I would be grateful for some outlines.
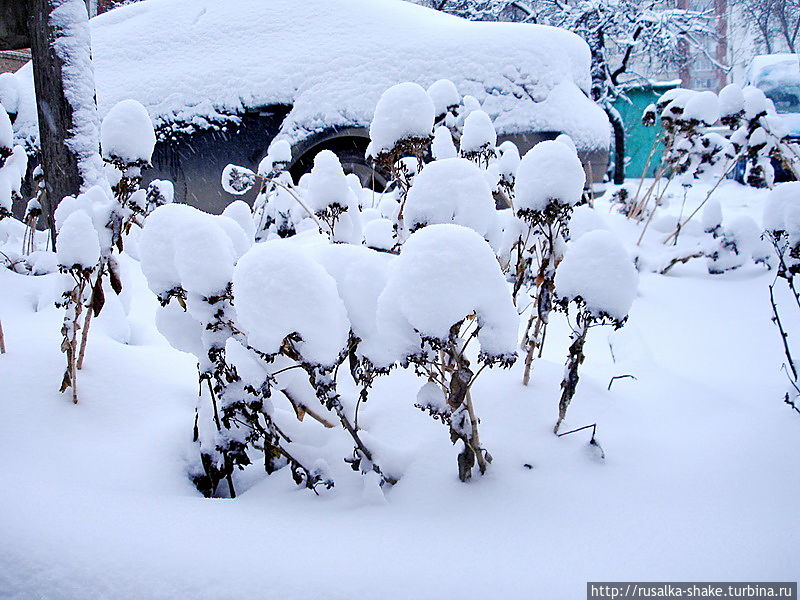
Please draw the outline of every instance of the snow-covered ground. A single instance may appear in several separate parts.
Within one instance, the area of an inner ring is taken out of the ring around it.
[[[123,255],[121,262],[128,284],[119,303],[112,297],[95,324],[80,382],[81,403],[74,405],[57,390],[64,367],[59,334],[62,312],[53,307],[56,274],[31,278],[0,269],[0,311],[8,352],[0,357],[0,449],[3,489],[0,498],[0,599],[229,599],[581,598],[591,580],[796,580],[800,539],[796,500],[800,495],[800,417],[781,402],[785,384],[778,333],[771,322],[767,287],[774,275],[752,263],[724,275],[708,276],[703,259],[676,266],[665,276],[642,271],[629,322],[622,330],[592,329],[579,386],[563,431],[596,422],[605,461],[588,444],[587,430],[557,439],[553,434],[569,332],[561,314],[553,317],[542,360],[535,360],[531,386],[522,387],[522,360],[509,371],[488,370],[473,389],[483,443],[495,459],[487,475],[463,484],[457,480],[454,450],[442,425],[413,407],[420,381],[404,370],[380,379],[359,417],[386,457],[404,473],[401,480],[382,497],[343,462],[330,464],[337,487],[318,496],[294,486],[286,470],[240,482],[238,499],[202,499],[185,474],[197,389],[195,358],[171,348],[154,327],[155,301],[135,260]],[[726,181],[715,193],[726,217],[748,213],[760,220],[764,193]],[[599,201],[597,208],[632,252],[640,230]],[[318,439],[344,457],[350,444],[339,428]],[[642,246],[655,256],[665,225],[655,219]],[[690,212],[707,189],[699,185],[690,194],[683,214]],[[681,211],[679,196],[663,214]]]

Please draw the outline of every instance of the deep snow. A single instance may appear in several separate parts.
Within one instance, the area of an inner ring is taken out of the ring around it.
[[[665,276],[643,272],[628,324],[616,333],[605,327],[591,332],[579,387],[563,431],[597,421],[605,462],[590,451],[586,431],[556,439],[552,433],[569,333],[561,316],[554,316],[546,338],[545,358],[534,363],[531,388],[521,387],[522,363],[507,371],[486,371],[473,390],[484,445],[495,458],[488,474],[465,485],[457,480],[454,450],[442,426],[414,407],[420,381],[402,370],[382,379],[361,412],[364,427],[405,475],[383,498],[364,493],[362,478],[343,463],[331,465],[337,487],[319,497],[295,488],[286,472],[249,481],[250,488],[235,500],[201,498],[184,472],[198,384],[194,359],[171,348],[154,328],[156,302],[133,258],[122,257],[128,284],[119,302],[114,296],[95,323],[80,384],[81,402],[76,407],[56,390],[63,370],[59,333],[62,313],[53,307],[57,276],[26,277],[0,269],[0,313],[9,353],[0,356],[0,452],[4,485],[0,500],[0,597],[5,599],[318,598],[581,598],[588,580],[795,580],[800,527],[796,515],[800,483],[799,420],[781,401],[784,383],[778,334],[770,322],[767,286],[773,275],[752,264],[725,275],[708,276],[703,260],[676,266]],[[716,192],[726,219],[743,213],[759,218],[764,194],[726,181]],[[639,230],[599,200],[596,210],[632,251]],[[653,253],[680,201],[649,229],[643,252]],[[346,449],[349,440],[337,429],[319,436],[320,443]],[[689,194],[687,213],[703,195],[700,185]],[[627,373],[638,379],[619,379],[606,391],[611,377]]]

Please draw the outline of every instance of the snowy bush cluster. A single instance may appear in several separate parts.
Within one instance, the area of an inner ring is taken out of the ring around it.
[[[710,274],[720,274],[753,262],[771,268],[778,262],[768,239],[769,223],[766,215],[762,226],[744,214],[726,221],[719,201],[710,196],[737,166],[743,166],[744,182],[749,186],[773,188],[774,184],[774,161],[778,161],[792,172],[800,172],[800,155],[796,144],[790,142],[785,128],[772,103],[760,89],[750,86],[744,88],[732,83],[716,94],[709,91],[699,92],[680,88],[669,90],[644,111],[643,120],[646,125],[661,124],[661,132],[654,143],[663,142],[665,149],[664,157],[654,179],[645,187],[641,181],[635,189],[629,184],[616,190],[613,200],[624,215],[644,223],[639,239],[640,244],[651,223],[657,230],[669,233],[663,241],[671,250],[658,253],[660,257],[641,257],[645,267],[664,273],[677,264],[704,257]],[[671,217],[655,218],[659,207],[666,206],[673,194],[668,191],[670,181],[679,184],[682,192],[680,213],[677,220]],[[686,216],[684,211],[689,191],[699,181],[711,186],[701,204]],[[693,218],[699,215],[703,228],[687,228]],[[727,128],[729,135],[721,135]]]
[[[740,159],[745,162],[745,183],[755,187],[772,187],[774,183],[774,169],[770,159],[776,159],[793,172],[798,172],[798,157],[796,148],[789,143],[786,130],[772,103],[758,87],[729,84],[717,94],[710,91],[701,92],[679,88],[667,91],[657,102],[646,109],[643,120],[646,125],[654,125],[659,115],[666,150],[662,169],[689,186],[693,180],[725,176]],[[716,125],[731,131],[728,139],[716,131],[707,130]]]
[[[316,155],[312,170],[295,182],[290,174],[291,148],[285,140],[276,140],[256,170],[230,164],[222,173],[222,186],[233,195],[259,189],[253,208],[239,200],[217,216],[175,202],[172,183],[157,180],[142,190],[142,170],[149,165],[156,138],[147,111],[135,101],[122,101],[108,112],[99,131],[105,172],[101,182],[59,202],[55,215],[57,253],[47,249],[47,235],[35,232],[33,216],[19,253],[50,255],[48,271],[59,270],[64,278],[62,345],[68,363],[61,387],[77,401],[77,374],[82,365],[91,319],[101,311],[108,293],[120,294],[122,284],[116,255],[124,251],[140,261],[149,286],[158,299],[157,327],[173,347],[196,356],[201,387],[192,430],[198,456],[190,468],[192,481],[204,495],[236,496],[236,472],[259,460],[269,474],[287,465],[297,483],[317,492],[334,484],[328,464],[308,436],[347,434],[353,451],[341,457],[372,486],[390,486],[403,474],[359,421],[359,412],[377,379],[400,367],[420,377],[420,392],[409,401],[444,425],[456,449],[459,478],[463,481],[486,471],[493,458],[481,442],[473,384],[486,369],[511,367],[521,346],[526,355],[524,379],[527,384],[534,358],[541,353],[551,311],[563,311],[571,320],[573,333],[558,413],[557,432],[576,387],[586,336],[591,325],[623,325],[636,292],[636,269],[618,239],[600,227],[592,207],[582,206],[586,176],[572,140],[565,136],[539,143],[523,157],[512,142],[499,143],[494,125],[475,97],[461,97],[452,82],[442,79],[426,90],[411,82],[386,89],[375,110],[367,156],[389,180],[384,192],[364,189],[356,175],[346,175],[336,154],[326,150]],[[15,191],[26,167],[11,146],[10,128],[3,126],[4,180]],[[45,193],[41,183],[28,214]]]
[[[523,342],[528,367],[543,343],[549,311],[575,309],[575,338],[582,346],[590,325],[624,323],[636,290],[636,272],[622,245],[607,231],[590,236],[592,219],[584,219],[585,241],[568,244],[570,215],[583,196],[585,173],[569,137],[540,143],[523,158],[513,143],[498,144],[493,123],[474,98],[460,96],[451,82],[441,79],[427,90],[410,82],[387,89],[376,107],[367,155],[387,177],[390,187],[380,194],[362,187],[357,177],[345,174],[334,152],[320,151],[310,172],[295,182],[287,170],[291,157],[288,143],[276,140],[256,171],[230,164],[221,175],[224,189],[235,195],[259,186],[252,214],[244,203],[234,203],[218,218],[181,205],[161,208],[148,218],[139,244],[144,273],[162,305],[158,326],[174,346],[197,355],[202,387],[194,433],[201,455],[192,477],[204,494],[235,493],[232,473],[263,453],[267,471],[289,464],[297,482],[315,490],[333,484],[321,456],[308,456],[297,436],[289,438],[281,404],[325,424],[338,420],[353,442],[350,465],[383,487],[401,476],[383,463],[369,435],[358,423],[359,410],[376,378],[399,366],[411,369],[424,381],[415,404],[445,425],[458,451],[458,474],[462,480],[486,471],[492,455],[481,445],[472,385],[485,368],[511,367],[517,355],[520,315],[535,303]],[[571,355],[561,403],[559,425],[574,392],[583,351],[575,348]],[[574,266],[587,251],[594,259],[592,269],[607,272],[609,285],[586,284],[593,274]],[[354,398],[341,391],[354,385],[358,391]]]
[[[13,218],[12,203],[22,202],[21,185],[27,171],[27,155],[21,146],[12,147],[13,133],[9,118],[4,108],[0,106],[0,248],[0,257],[6,266],[22,274],[41,275],[58,270],[64,275],[63,292],[57,304],[65,309],[61,347],[67,358],[67,366],[61,386],[62,392],[71,387],[73,401],[77,403],[77,372],[82,366],[91,319],[102,311],[107,292],[120,294],[122,285],[115,253],[123,250],[124,237],[156,207],[172,201],[174,193],[170,182],[155,181],[145,190],[140,188],[142,169],[149,165],[155,144],[155,133],[147,111],[137,101],[129,100],[115,105],[103,120],[100,132],[105,170],[104,177],[93,185],[87,184],[80,194],[60,199],[54,214],[53,230],[57,233],[56,243],[46,233],[37,230],[46,194],[41,168],[33,171],[34,195],[26,205],[22,222]]]

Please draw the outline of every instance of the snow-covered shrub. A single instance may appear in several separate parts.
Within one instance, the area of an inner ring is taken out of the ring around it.
[[[585,358],[584,349],[586,337],[590,328],[597,325],[610,324],[617,328],[624,324],[636,294],[638,278],[634,265],[621,243],[609,231],[595,230],[587,233],[569,244],[555,275],[555,294],[557,298],[557,306],[569,316],[571,305],[575,311],[572,327],[571,342],[563,380],[558,419],[553,430],[557,433],[565,418],[568,407],[576,391],[579,378],[579,367]]]
[[[497,149],[499,156],[497,161],[489,165],[489,171],[496,173],[497,184],[494,191],[501,199],[502,205],[513,209],[514,188],[516,177],[516,173],[521,159],[518,147],[513,142],[507,141],[499,145]]]
[[[798,173],[796,158],[788,147],[787,132],[781,120],[775,113],[774,107],[763,91],[752,86],[747,86],[741,90],[741,95],[732,93],[736,100],[742,102],[739,107],[731,98],[731,105],[728,110],[739,108],[738,127],[731,136],[731,142],[736,150],[746,161],[745,182],[754,187],[774,187],[774,168],[772,164],[773,159],[783,162],[793,172]]]
[[[800,305],[800,297],[794,289],[794,278],[800,271],[800,203],[800,182],[786,182],[778,185],[770,191],[765,203],[763,214],[763,225],[764,235],[773,248],[774,257],[777,261],[777,277],[786,281]]]
[[[234,407],[243,411],[254,408],[247,405],[241,406],[243,390],[235,368],[226,360],[226,346],[235,333],[232,283],[233,270],[237,260],[248,248],[249,242],[245,233],[236,222],[224,216],[214,217],[187,205],[169,204],[156,209],[146,220],[140,243],[141,264],[150,288],[156,295],[161,305],[157,321],[160,330],[176,348],[194,353],[197,358],[200,383],[200,395],[195,415],[194,438],[200,449],[199,464],[193,466],[190,474],[197,488],[206,496],[215,494],[220,481],[227,480],[229,496],[236,496],[232,475],[234,469],[251,463],[246,450],[248,437],[253,431],[237,425]]]
[[[709,274],[718,274],[741,267],[750,259],[759,257],[758,253],[760,249],[760,230],[754,220],[750,216],[742,215],[723,225],[721,219],[717,224],[712,223],[718,219],[707,218],[706,229],[714,241],[705,252]]]
[[[463,157],[473,161],[485,168],[496,155],[497,134],[491,119],[487,113],[482,110],[475,110],[465,118],[460,141],[460,152]]]
[[[333,411],[355,444],[353,455],[347,459],[354,469],[366,474],[372,472],[379,477],[381,485],[395,483],[395,478],[383,471],[359,432],[359,428],[352,422],[337,390],[336,375],[339,366],[352,354],[355,359],[355,345],[370,335],[348,318],[369,320],[369,314],[358,314],[364,303],[348,309],[348,304],[342,300],[337,281],[317,262],[289,241],[275,240],[255,247],[239,261],[234,274],[233,289],[241,332],[247,337],[247,346],[269,365],[280,355],[305,371],[316,396],[326,409]],[[351,301],[360,302],[357,298],[350,296]]]
[[[438,126],[444,126],[447,128],[453,128],[458,114],[461,97],[454,83],[447,79],[441,79],[436,81],[428,87],[427,92],[434,105],[435,121]]]
[[[122,249],[123,234],[127,232],[133,222],[142,220],[146,216],[147,208],[146,192],[139,193],[143,169],[149,167],[156,141],[155,133],[151,119],[145,107],[135,100],[124,100],[112,107],[102,121],[100,133],[102,156],[107,165],[106,171],[112,191],[118,205],[112,213],[109,227],[112,231],[112,244]]]
[[[378,301],[378,323],[384,334],[386,347],[391,361],[396,355],[405,363],[413,364],[417,372],[437,387],[426,384],[420,394],[417,406],[448,425],[453,444],[459,442],[458,467],[460,480],[465,481],[471,477],[475,466],[483,474],[492,458],[480,443],[477,420],[471,393],[472,384],[485,366],[508,367],[514,362],[518,319],[509,291],[492,249],[480,235],[465,226],[440,224],[426,227],[411,235],[391,267],[387,284]],[[482,367],[475,372],[468,357],[469,345],[475,339],[480,345],[478,360]]]
[[[297,483],[313,490],[334,485],[321,461],[310,465],[283,431],[276,405],[278,393],[289,402],[299,418],[307,414],[329,427],[333,426],[314,410],[312,399],[334,413],[355,443],[354,455],[347,459],[357,471],[376,474],[382,484],[396,481],[382,470],[346,410],[337,389],[336,374],[345,359],[358,360],[356,348],[363,343],[379,345],[368,336],[361,294],[380,278],[374,269],[358,268],[370,279],[347,293],[360,309],[351,311],[348,302],[340,298],[339,282],[294,241],[275,240],[254,245],[254,218],[246,204],[237,201],[220,216],[212,216],[185,205],[162,205],[146,221],[140,245],[143,272],[161,304],[158,326],[174,347],[197,355],[201,392],[195,417],[194,440],[200,447],[200,459],[190,474],[197,488],[207,496],[219,494],[220,482],[227,482],[227,495],[235,495],[234,470],[251,464],[255,452],[263,453],[267,473],[288,465]],[[297,368],[305,372],[308,382],[305,386],[283,373]],[[322,244],[323,248],[339,248],[376,255],[371,249]],[[353,255],[343,256],[340,265],[354,266]]]
[[[65,307],[65,314],[61,331],[62,335],[61,351],[66,355],[67,365],[60,388],[61,393],[71,387],[73,404],[78,402],[77,372],[80,356],[85,345],[86,336],[79,347],[79,320],[85,308],[88,315],[92,311],[100,311],[96,305],[101,301],[102,288],[96,292],[96,285],[92,280],[97,270],[100,257],[100,245],[95,227],[89,214],[84,210],[76,210],[67,216],[59,228],[58,261],[60,271],[65,277],[65,288],[57,306]]]
[[[434,132],[434,136],[431,145],[431,153],[434,160],[454,158],[458,156],[458,152],[455,146],[451,130],[445,126],[438,126]]]
[[[514,297],[525,284],[529,287],[534,300],[535,307],[527,325],[523,342],[526,352],[524,383],[528,384],[533,357],[541,348],[552,305],[552,296],[556,266],[561,257],[564,240],[567,236],[571,211],[581,198],[586,177],[583,167],[574,149],[559,141],[544,141],[533,147],[522,159],[517,170],[515,184],[515,211],[523,226],[514,247],[517,255],[514,265]]]
[[[360,243],[362,234],[358,200],[350,186],[337,156],[329,150],[322,150],[315,158],[313,167],[308,177],[306,200],[314,215],[325,225],[325,231],[334,242]]]

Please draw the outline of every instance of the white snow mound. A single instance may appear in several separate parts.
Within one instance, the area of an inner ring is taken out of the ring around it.
[[[336,283],[323,267],[311,258],[290,240],[275,240],[256,245],[238,261],[233,277],[233,287],[238,319],[248,337],[249,343],[262,352],[273,354],[278,352],[284,339],[291,334],[299,334],[301,341],[297,345],[303,359],[312,364],[331,366],[336,363],[341,352],[346,348],[350,329],[346,308],[338,295]]]
[[[586,179],[585,171],[575,151],[563,143],[556,141],[544,141],[537,144],[525,154],[518,166],[515,185],[517,211],[543,211],[549,203],[555,201],[559,204],[573,206],[580,200]]]
[[[392,355],[401,358],[419,352],[421,337],[442,340],[448,339],[451,327],[474,314],[481,328],[478,336],[482,352],[492,356],[509,356],[515,354],[517,343],[518,315],[511,298],[510,292],[493,251],[486,241],[474,231],[461,225],[439,225],[428,226],[411,235],[390,267],[388,282],[378,301],[378,324]]]
[[[568,245],[564,258],[556,270],[555,285],[557,296],[571,301],[578,297],[582,298],[588,311],[595,316],[607,315],[616,320],[622,320],[627,316],[637,292],[638,276],[630,256],[616,237],[608,231],[596,230],[587,233]]]

